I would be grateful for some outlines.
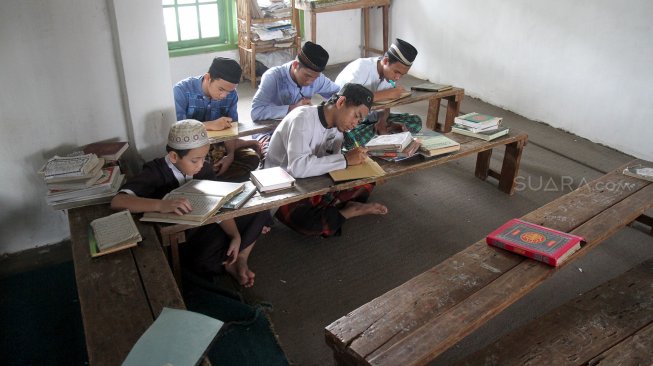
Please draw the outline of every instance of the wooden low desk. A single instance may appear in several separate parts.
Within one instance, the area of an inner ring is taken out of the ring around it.
[[[377,104],[373,105],[372,110],[381,110],[426,100],[429,101],[426,124],[427,128],[443,132],[450,132],[455,119],[460,113],[460,107],[464,97],[464,89],[455,87],[447,90],[438,92],[416,91],[413,90],[410,96],[390,103],[379,105]],[[441,99],[447,100],[447,112],[444,124],[438,124],[438,117]]]
[[[510,134],[489,142],[471,137],[451,133],[446,135],[461,143],[461,149],[457,152],[425,160],[416,157],[396,163],[381,160],[377,160],[387,174],[381,177],[362,179],[335,184],[328,175],[297,179],[296,188],[269,194],[256,193],[244,206],[237,210],[227,211],[222,211],[208,220],[204,224],[214,223],[226,219],[271,209],[306,198],[331,192],[351,188],[366,183],[379,182],[394,177],[443,164],[466,156],[477,154],[475,175],[483,181],[489,176],[498,180],[498,188],[508,194],[513,194],[515,189],[515,179],[518,173],[522,151],[528,140],[527,134],[513,129]],[[177,224],[159,226],[162,244],[169,247],[174,275],[180,281],[180,263],[178,251],[178,245],[186,241],[184,232],[194,226]],[[501,169],[497,171],[490,168],[490,160],[493,148],[505,147],[505,153]]]
[[[488,245],[482,239],[425,272],[369,302],[332,323],[325,330],[326,342],[333,350],[336,363],[342,365],[425,365],[524,296],[556,272],[556,268]],[[624,167],[642,161],[633,161],[579,188],[524,216],[524,220],[584,237],[587,242],[559,268],[569,265],[631,222],[647,218],[644,213],[653,207],[653,183],[621,174]],[[497,227],[504,222],[497,222]]]
[[[388,45],[389,8],[390,4],[390,0],[359,0],[355,1],[313,8],[308,4],[301,1],[296,1],[295,5],[297,9],[310,13],[311,19],[311,41],[316,44],[316,26],[317,28],[316,15],[322,13],[346,10],[361,9],[363,18],[364,44],[362,49],[364,58],[369,56],[369,52],[374,52],[379,54],[383,54],[387,51]],[[373,7],[382,7],[383,17],[383,39],[382,50],[371,48],[369,40],[369,9]]]
[[[210,138],[210,143],[217,143],[241,137],[244,137],[267,132],[272,132],[278,125],[282,121],[279,119],[269,119],[271,120],[249,121],[238,121],[239,124],[238,129],[238,137],[229,136],[231,137],[226,137]]]
[[[136,247],[91,259],[88,241],[88,230],[90,221],[114,213],[104,204],[70,209],[68,213],[71,235],[72,249],[77,287],[85,333],[86,343],[90,365],[118,365],[122,363],[133,346],[139,338],[158,316],[164,307],[185,309],[184,303],[153,227],[136,221],[137,226],[144,240]]]

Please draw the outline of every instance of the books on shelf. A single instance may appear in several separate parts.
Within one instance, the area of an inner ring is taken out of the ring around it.
[[[214,130],[207,131],[207,136],[211,139],[218,138],[222,138],[237,137],[238,135],[238,122],[231,122],[230,127],[223,130],[216,131]]]
[[[91,257],[97,257],[136,246],[138,242],[142,241],[142,238],[129,211],[125,210],[91,221],[89,229],[89,242]]]
[[[192,366],[201,364],[209,348],[223,325],[222,321],[194,312],[164,307],[157,318],[143,334],[134,345],[123,362],[122,366],[162,365]]]
[[[101,177],[95,182],[91,186],[79,189],[69,189],[57,190],[53,189],[49,190],[46,196],[46,201],[50,204],[60,201],[86,197],[103,193],[109,192],[116,186],[116,182],[119,178],[121,174],[119,166],[112,166],[101,170]]]
[[[377,105],[383,105],[391,103],[404,98],[408,97],[412,95],[412,92],[410,91],[405,91],[399,96],[395,98],[378,100],[374,100],[374,104]]]
[[[261,193],[267,193],[294,187],[296,179],[283,169],[279,167],[273,167],[271,168],[259,169],[250,172],[250,179]]]
[[[494,128],[487,129],[476,132],[471,128],[461,125],[454,124],[452,127],[452,132],[463,135],[477,138],[482,139],[486,141],[490,141],[502,136],[506,135],[510,132],[508,127],[498,126]]]
[[[385,171],[380,166],[380,165],[369,157],[366,157],[366,159],[362,164],[356,165],[351,165],[344,169],[335,170],[328,173],[335,182],[336,182],[382,176],[385,175]]]
[[[653,163],[649,163],[647,164],[636,164],[628,167],[623,170],[623,174],[626,175],[650,181],[653,181]]]
[[[256,186],[250,181],[245,182],[243,190],[223,205],[222,209],[237,209],[243,206],[257,191]]]
[[[171,213],[147,212],[143,214],[141,221],[172,223],[194,225],[199,225],[215,214],[222,206],[225,203],[243,190],[244,183],[236,183],[207,180],[192,180],[164,195],[163,200],[186,199],[190,202],[192,209],[189,213],[182,215]]]
[[[413,141],[413,137],[409,131],[399,133],[382,135],[378,135],[369,140],[365,146],[369,151],[382,150],[387,150],[402,151]]]
[[[460,150],[460,144],[440,133],[430,130],[423,130],[418,133],[414,134],[414,137],[419,140],[421,144],[419,148],[418,153],[426,157],[432,157]]]
[[[581,245],[582,237],[541,226],[518,219],[512,219],[491,233],[486,238],[486,244],[508,250],[526,257],[540,261],[553,266],[557,266],[564,262],[568,257],[579,249]]]
[[[118,141],[106,141],[102,142],[97,142],[89,144],[83,147],[82,150],[85,154],[94,154],[98,156],[98,158],[103,158],[107,161],[114,161],[119,160],[123,153],[127,150],[129,146],[128,142]]]
[[[475,113],[477,112],[474,112],[463,115],[454,118],[454,123],[465,126],[477,129],[476,133],[479,130],[486,129],[491,127],[500,125],[502,121],[502,117],[496,117],[485,114]]]
[[[424,82],[426,83],[419,84],[411,87],[412,90],[421,91],[425,91],[438,92],[448,90],[454,88],[450,85],[440,84],[428,82]]]

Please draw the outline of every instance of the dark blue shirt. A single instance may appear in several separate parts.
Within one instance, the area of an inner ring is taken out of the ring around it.
[[[202,79],[204,75],[194,77],[190,77],[179,82],[174,86],[173,91],[175,102],[176,114],[177,120],[190,119],[194,119],[203,122],[213,121],[221,117],[231,117],[233,121],[238,121],[237,105],[238,97],[236,90],[231,91],[224,99],[220,100],[212,99],[204,94],[202,87]]]

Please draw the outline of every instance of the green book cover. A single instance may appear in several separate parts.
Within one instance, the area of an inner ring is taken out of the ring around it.
[[[413,137],[418,139],[421,143],[420,149],[433,150],[444,148],[452,146],[459,146],[459,143],[447,137],[440,133],[434,131],[428,130],[423,130],[423,131],[413,134]]]

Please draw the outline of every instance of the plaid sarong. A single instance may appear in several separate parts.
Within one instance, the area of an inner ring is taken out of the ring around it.
[[[354,201],[363,203],[367,201],[375,184],[371,183],[355,187],[350,189],[328,193],[324,195],[318,195],[279,207],[275,215],[276,218],[292,229],[301,234],[308,235],[319,235],[326,237],[340,234],[341,228],[346,220],[339,212],[349,201]]]
[[[218,180],[229,181],[246,181],[249,177],[249,172],[258,168],[260,161],[258,154],[252,148],[238,148],[235,152],[234,160],[230,166],[222,175],[218,176]],[[219,143],[215,144],[212,144],[209,153],[209,161],[212,166],[226,155],[226,148],[224,143]]]
[[[345,139],[343,145],[345,149],[349,150],[354,148],[357,141],[360,146],[364,146],[376,135],[375,124],[377,122],[371,122],[366,119],[360,123],[357,127],[347,133],[344,134]],[[416,133],[420,131],[422,127],[422,121],[420,117],[414,114],[402,113],[390,113],[388,119],[389,122],[404,124],[410,133]]]

